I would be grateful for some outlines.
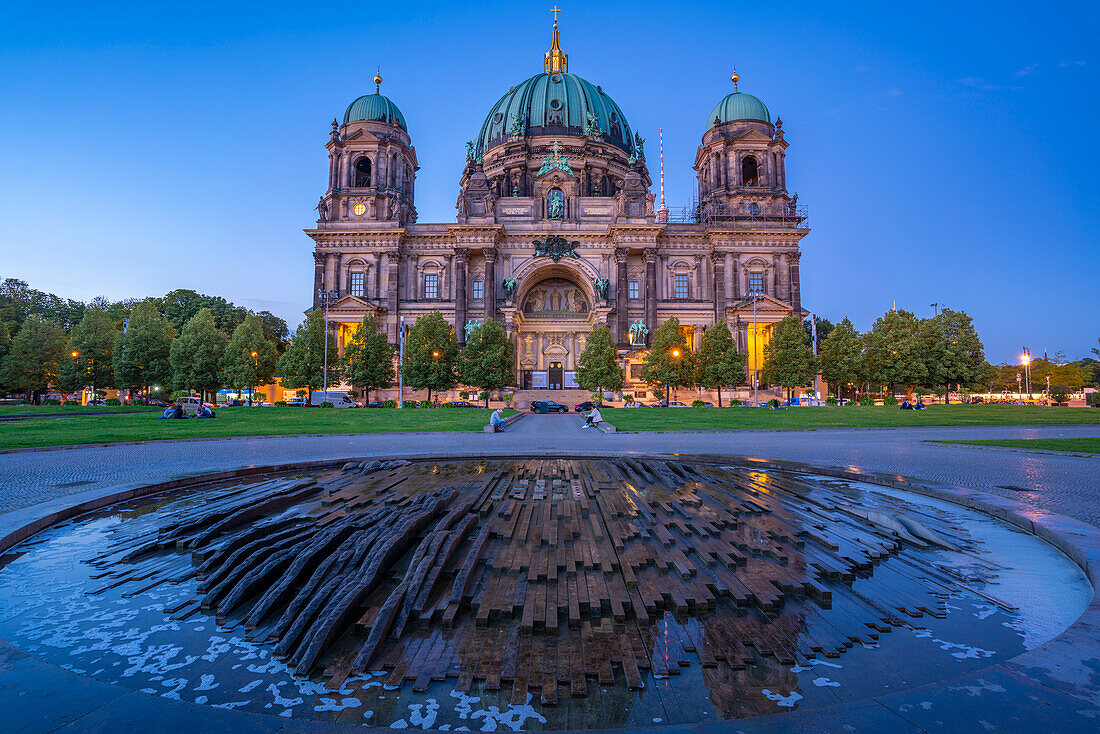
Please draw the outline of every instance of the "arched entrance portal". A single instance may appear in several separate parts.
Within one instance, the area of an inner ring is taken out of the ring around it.
[[[608,305],[600,301],[593,285],[580,273],[561,263],[543,267],[527,276],[520,284],[514,311],[517,341],[517,371],[522,389],[546,389],[551,390],[576,388],[575,371],[580,354],[583,350],[589,333],[597,323],[606,323]]]

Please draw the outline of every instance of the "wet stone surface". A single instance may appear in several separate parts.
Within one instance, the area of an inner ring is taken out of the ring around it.
[[[879,697],[983,669],[1054,638],[1078,617],[1093,593],[1080,570],[1052,547],[991,518],[946,503],[879,487],[807,475],[753,471],[704,463],[621,460],[370,462],[312,475],[286,475],[125,503],[48,529],[0,558],[0,637],[69,671],[151,696],[278,717],[407,728],[469,730],[639,727],[739,719]],[[899,712],[914,721],[921,711]]]

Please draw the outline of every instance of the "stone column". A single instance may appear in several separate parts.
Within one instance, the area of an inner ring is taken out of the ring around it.
[[[338,175],[339,158],[336,153],[336,149],[329,154],[330,168],[328,182],[330,191],[336,188],[336,183]]]
[[[800,253],[796,252],[791,255],[789,268],[790,276],[790,301],[796,314],[800,314],[801,310],[799,265],[800,257]]]
[[[320,302],[320,293],[324,287],[324,272],[326,261],[326,256],[323,252],[314,252],[315,270],[315,275],[313,295],[313,307],[318,309]]]
[[[344,280],[342,266],[343,254],[338,252],[335,256],[332,290],[335,290],[338,298],[346,292],[346,288],[342,287]]]
[[[713,267],[714,287],[714,292],[713,297],[715,313],[715,323],[725,320],[726,303],[725,278],[725,255],[721,253],[712,253],[711,258]]]
[[[496,309],[496,275],[495,271],[496,267],[497,251],[495,248],[487,248],[483,250],[485,257],[485,281],[483,285],[484,293],[484,315],[486,319],[494,318]]]
[[[785,178],[785,155],[781,150],[777,155],[777,177],[778,175],[777,186],[786,191]]]
[[[627,270],[628,252],[627,248],[617,248],[615,252],[616,264],[615,286],[617,318],[616,338],[621,346],[628,346],[629,318],[629,287]]]
[[[694,255],[695,273],[695,287],[694,300],[700,301],[705,299],[704,286],[704,260],[702,255]]]
[[[346,188],[349,183],[348,176],[349,160],[349,156],[346,151],[342,151],[340,156],[337,188]]]
[[[397,250],[386,251],[386,300],[388,312],[387,335],[389,340],[393,343],[397,343],[399,323],[399,295],[400,255]]]
[[[464,345],[465,339],[465,326],[467,319],[467,294],[466,290],[467,278],[467,250],[463,248],[455,249],[454,264],[455,304],[455,323],[456,335],[459,345]]]
[[[655,249],[650,248],[645,250],[644,254],[646,278],[645,291],[645,313],[646,325],[649,330],[646,342],[648,346],[651,342],[653,332],[656,328],[657,310],[657,300],[656,296],[657,284],[657,255]]]
[[[778,257],[778,281],[779,285],[778,296],[781,300],[789,302],[791,295],[791,287],[790,274],[788,262],[788,255],[785,253],[780,253]]]

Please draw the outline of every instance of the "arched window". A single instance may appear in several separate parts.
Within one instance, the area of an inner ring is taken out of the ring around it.
[[[742,185],[752,187],[759,186],[759,170],[757,160],[750,156],[743,159],[742,166]]]
[[[354,169],[354,187],[371,187],[371,160],[365,156],[360,158],[355,162]]]

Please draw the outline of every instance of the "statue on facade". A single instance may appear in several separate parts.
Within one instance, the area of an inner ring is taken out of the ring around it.
[[[570,164],[569,158],[562,153],[562,147],[559,142],[555,141],[551,146],[551,154],[545,157],[539,170],[536,176],[541,176],[550,171],[556,169],[564,172],[571,176],[575,176]]]
[[[562,192],[555,189],[549,192],[548,199],[548,217],[551,219],[563,220],[564,214],[564,198]]]
[[[466,159],[469,161],[473,161],[476,156],[476,150],[474,140],[470,140],[466,142]]]
[[[319,220],[323,221],[327,221],[328,205],[323,195],[322,197],[321,195],[318,205],[315,207],[318,212]]]
[[[635,131],[635,146],[634,146],[637,159],[645,159],[644,146],[645,139],[641,137],[639,133]]]
[[[517,282],[515,278],[507,278],[502,281],[502,288],[506,300],[512,300],[517,287]]]
[[[608,299],[609,279],[600,277],[597,277],[594,282],[599,298],[606,301]]]
[[[630,343],[633,345],[645,344],[645,339],[649,332],[648,328],[644,322],[640,320],[636,320],[630,325],[629,329]]]
[[[797,191],[791,199],[788,205],[788,214],[793,216],[797,214],[797,208],[798,196]]]
[[[515,137],[522,137],[525,133],[525,119],[517,113],[513,113],[511,116],[511,122],[509,130],[509,135]]]
[[[464,329],[465,341],[469,342],[472,332],[477,329],[481,327],[482,324],[476,321],[470,320],[464,325]]]
[[[586,115],[586,122],[583,133],[585,137],[597,138],[601,136],[602,132],[599,126],[599,112],[588,112]]]

